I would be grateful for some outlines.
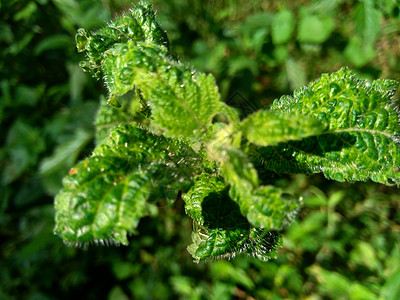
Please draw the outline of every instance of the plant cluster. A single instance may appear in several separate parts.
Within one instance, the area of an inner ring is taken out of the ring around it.
[[[262,185],[273,185],[298,198],[302,197],[301,209],[290,225],[282,233],[283,245],[277,258],[266,263],[256,258],[241,255],[234,259],[195,264],[185,248],[191,243],[192,218],[185,216],[184,200],[171,189],[171,201],[159,200],[147,216],[141,219],[128,247],[89,247],[87,252],[75,247],[65,247],[54,233],[54,197],[62,187],[62,179],[76,162],[89,156],[93,149],[95,135],[101,140],[108,135],[109,125],[98,126],[95,133],[93,125],[99,101],[105,93],[104,84],[82,71],[78,64],[84,56],[76,51],[74,37],[79,27],[92,32],[128,10],[136,0],[25,0],[0,1],[0,163],[1,167],[0,182],[0,299],[69,299],[73,298],[98,299],[257,299],[305,298],[392,299],[400,299],[400,249],[399,244],[400,204],[397,187],[370,182],[349,183],[326,179],[322,173],[311,175],[273,174],[270,170],[265,178],[260,158],[248,157],[256,169]],[[360,79],[392,78],[399,81],[400,42],[400,12],[395,0],[312,0],[308,1],[208,0],[153,0],[158,21],[168,33],[170,54],[174,53],[194,69],[215,76],[222,101],[241,110],[241,119],[251,113],[325,73],[332,73],[347,64]],[[104,105],[99,107],[108,113],[109,120],[132,122],[126,100],[119,98],[123,110]],[[315,30],[319,31],[319,40],[309,40],[317,36]],[[141,107],[135,99],[130,105]],[[161,193],[169,193],[166,185]]]
[[[72,168],[64,181],[64,187],[55,200],[56,214],[56,232],[68,243],[79,245],[94,243],[128,244],[127,233],[134,233],[141,218],[152,213],[158,200],[184,198],[186,213],[195,221],[192,236],[193,243],[187,248],[196,261],[218,257],[231,257],[239,253],[245,253],[265,260],[276,256],[276,247],[281,244],[279,232],[292,221],[299,206],[296,197],[286,194],[284,190],[273,185],[274,175],[301,173],[308,174],[321,172],[329,179],[352,182],[372,180],[379,183],[400,185],[399,116],[393,99],[398,83],[391,80],[362,81],[346,68],[330,75],[322,75],[320,79],[294,92],[293,96],[283,96],[270,106],[241,119],[234,109],[222,102],[213,77],[196,71],[183,64],[170,53],[167,36],[157,22],[150,4],[140,4],[123,16],[113,21],[106,27],[93,33],[80,29],[76,37],[78,50],[86,54],[86,61],[81,63],[82,68],[104,78],[109,93],[107,103],[102,104],[97,116],[97,145],[91,156]]]

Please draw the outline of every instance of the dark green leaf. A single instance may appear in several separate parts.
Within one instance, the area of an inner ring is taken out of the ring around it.
[[[207,174],[202,174],[197,178],[194,186],[183,197],[186,203],[185,206],[187,213],[194,218],[194,230],[192,234],[193,244],[187,247],[196,262],[206,259],[213,258],[229,258],[241,253],[257,257],[263,260],[267,260],[276,256],[277,247],[281,245],[281,241],[279,233],[265,229],[254,228],[241,213],[238,205],[228,197],[228,189],[222,180]]]
[[[151,134],[131,124],[116,126],[110,133],[110,137],[97,147],[91,157],[81,162],[75,167],[70,170],[69,175],[63,180],[64,188],[56,198],[55,202],[56,214],[56,223],[55,232],[61,236],[66,242],[78,245],[89,243],[93,241],[102,243],[106,242],[128,244],[127,232],[134,233],[140,219],[149,213],[150,207],[146,200],[156,201],[163,198],[176,197],[177,191],[186,189],[195,173],[197,160],[193,151],[182,143]]]
[[[303,140],[290,142],[273,147],[258,148],[263,158],[253,160],[257,163],[261,162],[266,168],[279,173],[283,172],[292,173],[301,172],[306,173],[323,172],[326,177],[340,181],[364,181],[370,179],[374,181],[386,184],[400,184],[400,157],[399,136],[400,132],[399,115],[393,103],[393,96],[397,87],[397,82],[389,80],[378,80],[371,82],[359,80],[348,69],[344,68],[339,71],[330,75],[322,75],[321,79],[300,90],[295,91],[293,97],[283,97],[275,102],[270,109],[291,114],[300,114],[318,119],[329,124],[326,132]]]

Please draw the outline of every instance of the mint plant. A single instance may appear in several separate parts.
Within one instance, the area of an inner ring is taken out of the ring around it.
[[[101,102],[96,121],[96,146],[92,155],[71,169],[63,182],[64,187],[55,199],[56,217],[55,232],[71,245],[84,246],[91,244],[128,244],[128,234],[135,233],[140,219],[156,213],[157,201],[183,198],[186,212],[193,220],[192,244],[187,248],[196,262],[211,258],[230,258],[241,252],[265,260],[276,257],[278,247],[282,243],[280,233],[294,218],[301,205],[300,199],[273,185],[273,176],[300,173],[308,174],[321,172],[329,179],[352,182],[369,180],[388,185],[400,185],[400,121],[394,98],[398,83],[391,80],[378,80],[371,82],[357,79],[351,71],[344,68],[335,73],[322,75],[320,79],[294,92],[293,96],[284,96],[268,107],[256,112],[241,120],[236,110],[222,102],[213,76],[197,72],[179,61],[170,51],[167,36],[158,23],[149,4],[142,3],[123,16],[111,22],[108,26],[93,33],[80,29],[76,37],[78,50],[85,53],[86,59],[81,65],[83,69],[104,80],[109,92],[108,100]]]

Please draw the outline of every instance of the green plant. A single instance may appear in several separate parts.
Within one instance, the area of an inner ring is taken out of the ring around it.
[[[83,69],[91,72],[97,77],[103,76],[109,92],[108,103],[102,102],[97,115],[97,145],[92,155],[72,168],[63,183],[64,187],[56,198],[56,232],[69,244],[86,246],[90,242],[105,244],[128,244],[127,233],[134,233],[141,218],[157,214],[156,206],[161,200],[183,198],[186,212],[193,220],[192,244],[187,248],[196,261],[217,257],[231,257],[239,253],[245,253],[265,260],[276,256],[277,247],[281,244],[280,231],[290,223],[301,205],[298,196],[288,194],[273,184],[277,175],[300,173],[308,174],[321,172],[329,179],[352,182],[372,180],[387,185],[400,184],[399,116],[394,101],[397,82],[389,80],[361,81],[346,67],[330,75],[326,74],[306,87],[295,91],[293,96],[284,96],[265,109],[256,112],[241,120],[237,111],[221,101],[213,76],[197,72],[177,60],[169,50],[168,39],[156,20],[149,4],[141,4],[122,17],[115,20],[106,27],[94,33],[80,29],[76,37],[78,50],[86,54],[87,60],[81,63]]]

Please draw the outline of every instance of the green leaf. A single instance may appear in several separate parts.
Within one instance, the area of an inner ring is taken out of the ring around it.
[[[285,199],[280,189],[272,186],[259,186],[259,178],[256,170],[241,150],[232,147],[220,145],[217,149],[212,149],[208,151],[220,162],[221,174],[225,180],[231,187],[229,191],[229,196],[238,203],[242,215],[246,216],[249,222],[256,227],[260,227],[279,230],[288,225],[294,216],[298,205],[291,199]]]
[[[294,59],[290,57],[286,60],[285,64],[285,68],[288,84],[289,82],[289,87],[293,90],[305,85],[307,82],[306,78],[307,76],[305,69],[305,66],[301,65],[299,62]]]
[[[100,76],[100,70],[106,51],[118,43],[126,43],[127,41],[138,42],[145,42],[151,44],[168,47],[168,38],[157,22],[153,11],[151,5],[142,3],[123,16],[113,21],[106,27],[94,33],[87,32],[83,29],[79,29],[76,37],[77,47],[79,52],[85,52],[88,60],[80,64],[85,70],[90,71],[96,76]]]
[[[251,226],[245,217],[243,217],[237,204],[229,198],[228,189],[222,180],[217,177],[207,174],[203,174],[196,178],[195,185],[182,197],[185,201],[185,209],[190,216],[194,218],[194,230],[192,234],[193,244],[188,247],[188,250],[192,255],[196,262],[206,259],[213,258],[229,258],[241,253],[257,257],[263,260],[267,260],[276,256],[277,246],[281,246],[281,239],[278,232],[255,228]]]
[[[154,135],[133,125],[129,124],[115,127],[110,133],[110,137],[95,149],[93,155],[70,170],[69,175],[63,180],[64,187],[55,199],[56,217],[56,223],[55,232],[59,235],[68,243],[80,245],[89,243],[93,241],[97,243],[117,243],[128,244],[127,232],[134,233],[140,219],[148,214],[151,208],[146,200],[156,201],[161,198],[169,198],[171,193],[175,198],[178,191],[187,189],[195,173],[197,161],[196,154],[183,143]]]
[[[117,108],[108,104],[105,100],[101,100],[99,108],[96,115],[95,126],[96,124],[96,141],[98,145],[104,138],[108,136],[110,130],[116,126],[122,124],[126,124],[134,121],[136,113],[138,110],[139,104],[134,93],[129,93],[122,99],[120,99],[121,103],[122,103],[121,108]]]
[[[93,133],[79,128],[75,133],[61,144],[56,147],[52,155],[43,159],[41,162],[39,170],[45,187],[48,192],[54,195],[62,188],[61,179],[76,161],[78,156],[82,150],[93,138]]]
[[[259,111],[251,115],[241,123],[240,128],[244,136],[252,143],[262,146],[267,146],[276,145],[282,142],[286,142],[290,140],[299,140],[309,136],[320,134],[325,130],[326,126],[323,122],[312,118],[308,118],[300,115],[277,113],[277,112],[263,110],[265,111]]]
[[[289,41],[292,35],[294,29],[295,23],[295,17],[292,11],[286,9],[282,9],[274,16],[272,24],[272,29],[271,34],[273,43],[276,45],[283,44]]]
[[[212,118],[219,112],[223,105],[219,100],[220,96],[213,76],[195,72],[169,59],[165,49],[157,46],[139,45],[133,42],[128,42],[124,44],[119,44],[108,50],[104,66],[104,71],[111,98],[123,95],[134,88],[139,89],[151,108],[152,123],[161,130],[165,130],[165,135],[173,137],[197,137],[202,136],[211,124]]]
[[[297,38],[300,42],[311,43],[322,43],[326,41],[330,35],[334,28],[334,22],[332,17],[327,15],[317,15],[311,14],[304,10],[300,15],[300,21],[299,25]]]
[[[71,43],[73,43],[73,38],[72,40],[70,36],[63,34],[56,34],[58,35],[53,35],[44,39],[39,43],[37,45],[34,49],[34,55],[39,55],[46,51],[50,50],[59,49],[64,49],[71,46]]]
[[[375,41],[378,36],[381,26],[380,24],[381,20],[381,12],[374,8],[374,1],[370,0],[363,0],[358,3],[354,9],[355,29],[358,38],[362,41],[363,45],[374,45]]]
[[[398,268],[396,272],[391,275],[386,281],[382,288],[381,292],[381,296],[385,299],[392,300],[398,299],[400,296],[400,284],[399,286],[400,278],[400,268]]]
[[[55,232],[61,236],[66,242],[78,245],[91,242],[102,243],[117,243],[128,244],[127,232],[133,232],[141,218],[147,215],[148,210],[146,201],[149,194],[149,176],[138,171],[130,172],[124,161],[106,158],[92,157],[82,162],[70,171],[70,176],[64,179],[64,188],[55,199],[56,217],[56,225]]]
[[[375,55],[375,47],[372,43],[372,45],[362,45],[361,41],[359,39],[355,38],[350,38],[349,42],[344,51],[344,54],[349,61],[355,66],[357,67],[361,67],[369,62]]]
[[[45,149],[46,147],[42,132],[36,127],[32,127],[19,119],[13,123],[8,132],[4,149],[6,155],[1,176],[2,183],[9,184],[17,179],[30,168],[37,164],[39,156]]]
[[[306,117],[312,117],[328,123],[328,130],[321,134],[306,138],[300,141],[293,141],[273,147],[260,147],[257,151],[262,155],[253,157],[253,162],[257,164],[261,163],[266,168],[278,173],[313,173],[322,172],[328,178],[340,181],[365,181],[370,179],[376,182],[387,184],[400,184],[400,157],[399,136],[400,132],[399,115],[392,100],[397,87],[397,82],[389,80],[378,80],[371,82],[359,80],[346,67],[339,71],[330,75],[326,74],[322,75],[320,79],[306,87],[295,91],[293,97],[285,96],[273,103],[271,110],[292,114],[300,114]]]
[[[381,26],[381,12],[374,8],[374,2],[370,0],[363,0],[358,3],[354,9],[355,31],[355,35],[349,39],[349,43],[345,49],[344,54],[355,66],[360,67],[369,62],[375,55],[375,42],[378,36]]]

